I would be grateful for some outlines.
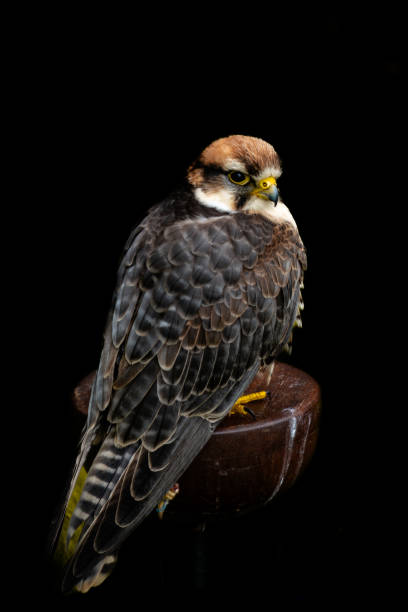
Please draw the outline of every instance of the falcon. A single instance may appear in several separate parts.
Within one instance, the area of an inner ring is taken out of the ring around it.
[[[302,305],[301,290],[307,257],[294,219],[279,195],[277,182],[281,174],[280,160],[273,146],[257,137],[235,135],[213,141],[188,169],[183,185],[151,210],[129,236],[118,271],[117,284],[106,326],[102,352],[89,403],[88,415],[64,505],[53,526],[54,558],[63,566],[62,589],[85,592],[101,583],[113,569],[121,543],[160,503],[208,440],[219,423],[232,410],[258,372],[271,372],[275,358],[289,342]]]

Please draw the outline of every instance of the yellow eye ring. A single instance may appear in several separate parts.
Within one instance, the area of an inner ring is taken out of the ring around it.
[[[228,173],[228,177],[231,182],[242,186],[247,184],[250,180],[250,177],[242,172],[238,171],[232,171]]]

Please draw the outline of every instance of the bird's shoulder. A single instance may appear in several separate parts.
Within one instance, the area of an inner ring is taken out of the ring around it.
[[[153,258],[156,264],[161,256],[166,258],[161,261],[162,265],[180,265],[189,261],[199,262],[199,255],[208,255],[213,251],[226,251],[231,258],[242,260],[246,267],[252,267],[253,260],[260,263],[274,257],[278,251],[300,261],[303,267],[307,267],[305,250],[297,229],[287,222],[276,223],[260,215],[241,212],[228,214],[207,207],[198,202],[189,190],[180,190],[152,208],[146,216],[131,233],[125,247],[119,272],[119,279],[124,270],[135,263],[135,256],[142,250],[139,260],[146,264],[145,256],[154,254]],[[150,260],[148,267],[158,271]],[[184,245],[184,252],[180,249]]]
[[[131,381],[157,354],[166,371],[180,355],[180,347],[187,351],[203,350],[205,346],[216,347],[222,341],[230,343],[240,329],[245,336],[248,330],[252,333],[256,324],[262,327],[274,318],[281,292],[282,308],[289,303],[301,276],[303,249],[297,233],[286,224],[274,224],[260,216],[241,213],[215,216],[196,214],[186,218],[175,215],[172,203],[166,202],[155,207],[131,234],[121,265],[112,308],[105,333],[105,344],[99,372],[96,397],[97,403],[101,408],[109,403],[113,386],[117,388]]]

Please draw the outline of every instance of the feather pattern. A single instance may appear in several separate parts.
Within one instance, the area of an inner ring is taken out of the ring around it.
[[[126,246],[118,273],[118,282],[105,332],[105,341],[89,408],[88,424],[94,430],[85,434],[81,457],[76,465],[86,465],[88,473],[83,492],[71,519],[70,537],[80,523],[83,527],[77,550],[67,564],[64,587],[68,589],[91,575],[100,573],[102,555],[113,554],[128,534],[153,508],[186,468],[208,439],[217,423],[225,416],[261,366],[272,361],[287,341],[297,314],[301,282],[306,261],[303,246],[296,230],[288,223],[275,224],[260,215],[220,214],[200,206],[191,193],[171,198],[156,206],[132,234]],[[198,210],[200,214],[196,219],[190,212]]]

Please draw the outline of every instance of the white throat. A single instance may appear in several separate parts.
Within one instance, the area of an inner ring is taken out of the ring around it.
[[[244,205],[243,211],[249,213],[262,215],[273,222],[278,223],[286,222],[292,224],[295,229],[298,229],[295,221],[287,206],[279,199],[275,207],[273,203],[258,197],[253,197]]]
[[[296,223],[287,206],[279,199],[276,206],[271,202],[265,199],[254,196],[248,201],[242,209],[243,212],[262,215],[269,220],[276,223],[287,222],[291,224],[297,229]],[[205,206],[215,209],[220,212],[236,213],[235,203],[233,194],[226,190],[218,190],[214,192],[205,191],[201,188],[196,188],[194,192],[198,201]]]

